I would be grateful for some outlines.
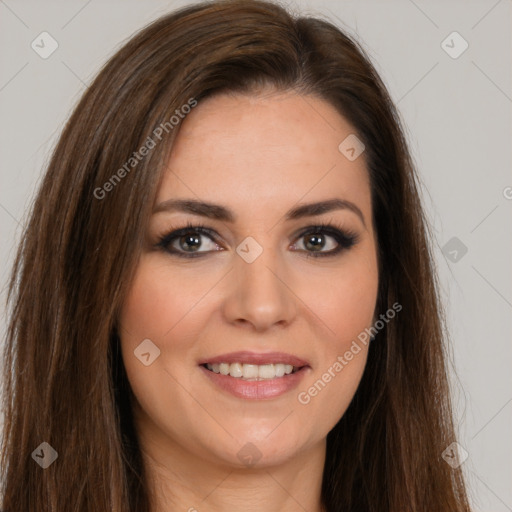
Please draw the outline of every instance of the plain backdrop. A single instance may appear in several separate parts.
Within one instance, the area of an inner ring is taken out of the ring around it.
[[[452,1],[412,0],[388,1],[290,0],[283,3],[305,13],[325,16],[364,44],[399,109],[423,186],[423,199],[435,236],[435,255],[452,338],[450,367],[460,444],[469,454],[464,466],[475,511],[496,512],[512,511],[512,421],[511,351],[512,329],[512,243],[510,220],[512,205],[511,147],[511,62],[511,0]],[[190,1],[51,1],[0,0],[0,141],[1,149],[0,196],[0,248],[2,301],[5,301],[5,283],[33,196],[58,135],[73,106],[101,66],[133,33],[155,18]],[[59,44],[57,50],[44,60],[30,45],[45,31]],[[2,304],[0,327],[5,334],[5,309]]]

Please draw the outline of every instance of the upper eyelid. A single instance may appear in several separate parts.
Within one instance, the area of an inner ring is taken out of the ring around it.
[[[326,235],[336,239],[335,234],[328,232],[330,230],[337,232],[341,235],[343,235],[350,239],[353,238],[353,244],[357,243],[359,239],[359,235],[357,231],[340,227],[338,227],[330,221],[328,222],[311,224],[296,231],[294,235],[291,238],[292,241],[300,238],[311,232],[315,232],[315,230],[327,232]],[[196,232],[209,237],[211,241],[219,245],[217,237],[221,238],[219,234],[213,229],[201,224],[196,224],[188,223],[187,225],[176,229],[172,229],[160,238],[158,245],[168,245],[177,238],[188,232]],[[167,244],[163,244],[166,238],[168,240]],[[203,252],[207,253],[208,251],[198,251],[198,253]],[[342,243],[337,240],[338,245]]]
[[[189,231],[193,232],[195,231],[208,236],[222,238],[220,234],[214,229],[201,224],[194,224],[190,225],[186,225],[178,228],[173,228],[165,232],[164,237],[172,235],[176,233]],[[301,236],[316,229],[321,230],[330,230],[337,231],[341,233],[350,233],[355,232],[354,230],[336,226],[336,225],[329,222],[327,223],[314,223],[296,230],[292,237]]]

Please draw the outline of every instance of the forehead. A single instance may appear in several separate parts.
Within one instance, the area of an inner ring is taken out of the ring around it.
[[[253,215],[263,203],[277,207],[283,203],[287,205],[300,200],[305,202],[335,197],[339,197],[359,203],[361,209],[368,209],[370,198],[368,174],[363,154],[352,162],[337,149],[341,142],[356,131],[330,104],[316,97],[299,95],[293,92],[276,92],[256,95],[222,94],[203,100],[182,122],[156,200],[161,201],[174,197],[196,197],[206,200],[210,199],[229,205],[243,216],[246,211]]]

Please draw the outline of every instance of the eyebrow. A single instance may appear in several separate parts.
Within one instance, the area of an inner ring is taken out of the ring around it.
[[[204,202],[193,199],[170,199],[160,203],[154,208],[153,213],[179,211],[196,215],[233,223],[236,222],[236,215],[230,210],[224,206],[212,203]],[[366,227],[364,216],[358,206],[349,201],[337,198],[336,198],[313,203],[301,204],[289,210],[285,216],[285,220],[289,221],[311,216],[317,216],[330,211],[343,209],[351,211],[358,216]]]

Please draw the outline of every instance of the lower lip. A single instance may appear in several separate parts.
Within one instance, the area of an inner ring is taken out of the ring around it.
[[[309,367],[304,367],[294,373],[272,379],[256,381],[249,381],[214,372],[209,370],[203,366],[200,366],[201,369],[212,382],[222,389],[237,397],[247,399],[267,399],[277,397],[297,387],[299,383],[309,369]]]

